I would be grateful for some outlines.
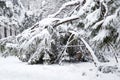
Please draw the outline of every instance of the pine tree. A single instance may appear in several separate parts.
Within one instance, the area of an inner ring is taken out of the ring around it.
[[[100,59],[102,61],[106,61],[104,57],[106,56],[105,54],[109,53],[109,55],[113,55],[111,54],[114,53],[115,58],[118,63],[117,58],[117,57],[120,51],[119,52],[120,44],[119,46],[120,41],[120,37],[119,20],[119,16],[120,4],[119,0],[74,0],[64,4],[57,12],[40,21],[39,21],[32,26],[32,27],[25,30],[20,34],[15,37],[15,41],[12,41],[12,44],[17,44],[18,48],[16,49],[17,51],[18,56],[22,61],[26,61],[30,64],[44,63],[44,61],[49,64],[65,62],[63,61],[67,60],[70,62],[89,61],[93,61],[95,65],[99,63]],[[4,48],[3,52],[8,52],[8,50]],[[2,39],[0,45],[3,44]],[[5,44],[8,44],[8,41],[6,41]],[[5,39],[8,40],[8,39],[9,38]],[[3,46],[6,47],[6,45]]]

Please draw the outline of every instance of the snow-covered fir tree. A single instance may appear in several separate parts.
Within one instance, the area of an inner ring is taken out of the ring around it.
[[[22,22],[22,26],[20,30],[21,32],[26,29],[33,26],[34,24],[42,19],[47,17],[48,15],[52,14],[58,10],[60,10],[58,9],[62,6],[61,5],[68,1],[71,1],[69,0],[21,0],[21,3],[22,1],[24,8],[25,6],[25,17],[23,21]]]
[[[0,0],[0,38],[3,38],[9,36],[13,36],[17,35],[20,31],[19,29],[21,26],[21,22],[23,21],[24,15],[24,9],[20,1],[18,0]]]
[[[45,5],[48,2],[42,2],[44,3],[44,7],[42,9],[43,10],[46,6],[47,8],[45,9],[49,11],[45,13],[42,13],[42,17],[44,15],[48,15],[45,19],[40,18],[37,23],[35,20],[36,23],[26,27],[27,29],[25,30],[21,33],[14,37],[10,37],[6,38],[0,40],[0,50],[3,54],[3,56],[10,54],[18,56],[20,60],[28,62],[30,64],[44,63],[48,62],[48,64],[59,63],[69,61],[67,62],[91,61],[95,63],[96,64],[100,62],[98,61],[107,61],[106,59],[108,55],[114,56],[116,60],[116,62],[118,62],[117,57],[119,56],[120,50],[120,28],[119,24],[120,12],[120,0],[70,0],[64,4],[54,13],[49,15],[48,14],[51,10],[52,9],[46,9],[51,7],[49,6],[51,5]],[[29,19],[27,23],[28,25]],[[53,9],[56,7],[52,8]]]

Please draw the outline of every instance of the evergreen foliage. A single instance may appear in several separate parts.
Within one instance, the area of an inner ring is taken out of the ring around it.
[[[68,61],[69,62],[89,61],[93,61],[96,65],[100,61],[107,61],[106,58],[108,52],[110,56],[111,55],[114,55],[117,62],[118,62],[117,58],[120,52],[120,28],[119,24],[120,14],[119,16],[120,10],[120,0],[73,0],[66,3],[55,13],[51,15],[50,15],[46,18],[41,20],[34,24],[30,23],[30,26],[29,24],[29,19],[31,20],[30,21],[37,22],[36,17],[32,16],[27,19],[27,17],[25,23],[23,22],[24,27],[22,28],[29,28],[23,31],[23,32],[18,35],[12,40],[8,39],[10,38],[5,38],[6,42],[2,42],[5,40],[3,39],[0,40],[1,52],[7,53],[11,52],[12,53],[16,53],[20,60],[28,62],[30,64],[39,64],[37,63],[48,64],[59,63]],[[14,47],[15,44],[18,47]],[[33,17],[35,19],[30,19]],[[11,42],[8,41],[10,40]]]

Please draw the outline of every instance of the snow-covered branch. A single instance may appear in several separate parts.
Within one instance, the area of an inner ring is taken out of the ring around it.
[[[81,39],[83,43],[84,43],[86,47],[89,51],[92,57],[93,57],[94,63],[96,65],[100,64],[99,63],[99,62],[94,52],[87,42],[82,38]]]
[[[54,27],[58,26],[62,24],[76,20],[80,19],[79,18],[79,16],[73,16],[66,18],[62,19],[56,24],[52,27]]]
[[[65,8],[70,7],[75,6],[75,7],[79,5],[80,5],[81,1],[82,1],[84,0],[78,1],[80,0],[74,0],[76,1],[71,1],[66,3],[55,13],[51,15],[48,16],[51,17],[55,17],[59,15],[60,15],[61,12],[65,10],[63,9],[67,9]]]

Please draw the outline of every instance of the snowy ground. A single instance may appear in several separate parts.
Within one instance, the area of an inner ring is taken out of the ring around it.
[[[120,80],[120,74],[118,73],[110,73],[104,74],[100,72],[98,72],[97,68],[95,68],[94,64],[90,63],[86,63],[72,64],[56,65],[29,65],[26,63],[24,63],[20,61],[16,58],[15,57],[11,57],[5,58],[6,59],[0,57],[0,80]]]

